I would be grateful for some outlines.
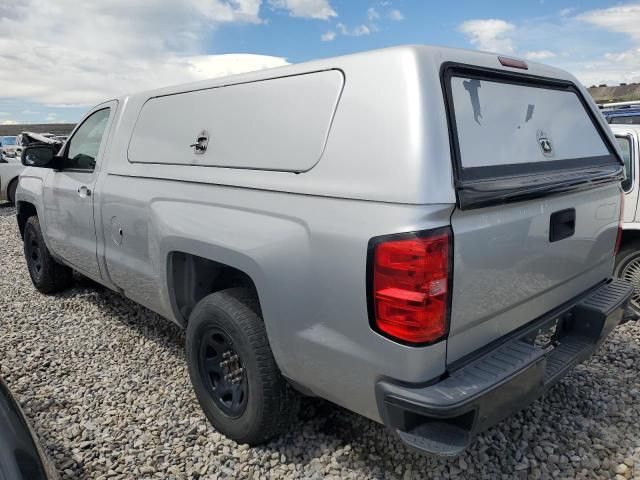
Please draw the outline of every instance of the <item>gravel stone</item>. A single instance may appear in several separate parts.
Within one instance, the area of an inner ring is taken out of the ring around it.
[[[32,287],[23,257],[22,246],[15,219],[15,208],[0,204],[0,372],[16,396],[62,479],[328,479],[525,479],[618,479],[639,478],[640,446],[640,379],[632,365],[640,365],[640,325],[633,322],[618,327],[593,358],[581,365],[531,406],[478,436],[465,453],[454,459],[438,460],[412,452],[383,426],[318,399],[304,399],[299,422],[284,436],[258,448],[239,445],[216,432],[206,420],[192,392],[183,351],[184,336],[180,329],[145,308],[78,276],[72,289],[57,295],[43,296]]]
[[[615,472],[617,474],[623,475],[627,472],[628,468],[629,467],[625,464],[621,464],[616,467]]]

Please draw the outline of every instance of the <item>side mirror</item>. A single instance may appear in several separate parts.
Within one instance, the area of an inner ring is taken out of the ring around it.
[[[28,166],[44,168],[55,168],[53,162],[56,153],[50,146],[33,146],[31,147],[25,147],[22,152],[21,160],[23,165]]]

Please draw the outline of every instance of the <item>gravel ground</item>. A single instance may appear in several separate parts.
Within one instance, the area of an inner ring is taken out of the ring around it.
[[[45,297],[33,289],[25,266],[13,208],[0,203],[0,371],[16,395],[62,478],[332,478],[506,478],[625,478],[640,477],[640,381],[636,367],[640,359],[640,325],[632,323],[619,328],[593,359],[582,365],[531,407],[478,437],[465,455],[448,461],[436,460],[412,453],[380,425],[317,399],[304,400],[300,420],[290,434],[261,447],[252,449],[224,438],[208,425],[192,393],[182,347],[184,338],[180,330],[151,312],[86,280],[78,279],[74,288],[60,295]]]

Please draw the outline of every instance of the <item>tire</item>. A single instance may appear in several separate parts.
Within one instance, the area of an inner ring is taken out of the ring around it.
[[[26,223],[24,233],[24,251],[30,276],[34,285],[41,293],[48,294],[59,292],[66,289],[71,286],[73,273],[72,269],[55,261],[46,247],[37,216],[31,216]]]
[[[15,205],[15,196],[17,188],[18,183],[18,179],[13,179],[9,184],[7,188],[7,199],[10,204]]]
[[[625,320],[640,318],[640,242],[633,242],[626,245],[619,251],[615,261],[614,274],[617,277],[631,282],[634,286],[635,290],[625,313]]]
[[[186,353],[189,372],[196,396],[206,416],[216,430],[240,444],[258,445],[288,429],[297,414],[299,403],[299,396],[287,383],[280,373],[269,345],[264,323],[260,317],[260,309],[256,298],[248,289],[234,288],[213,293],[202,299],[195,307],[189,318],[186,337]]]

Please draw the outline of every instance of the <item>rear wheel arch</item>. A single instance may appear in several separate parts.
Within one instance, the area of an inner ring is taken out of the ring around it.
[[[244,271],[231,265],[182,251],[173,251],[169,253],[167,264],[167,283],[171,305],[177,319],[182,325],[186,325],[193,309],[200,300],[213,293],[231,288],[243,288],[255,296],[256,314],[262,318],[261,301],[256,284],[251,276]]]

